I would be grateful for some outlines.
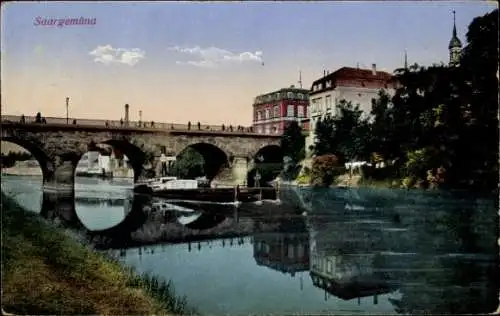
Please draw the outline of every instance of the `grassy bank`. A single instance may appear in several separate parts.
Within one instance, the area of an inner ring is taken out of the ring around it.
[[[184,299],[177,298],[170,284],[147,275],[137,276],[132,270],[122,267],[116,260],[104,256],[79,243],[64,231],[41,219],[38,215],[26,211],[2,192],[2,309],[8,313],[40,315],[41,314],[109,314],[114,315],[191,314]]]

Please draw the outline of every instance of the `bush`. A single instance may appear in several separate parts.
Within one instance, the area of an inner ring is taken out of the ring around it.
[[[336,155],[330,154],[315,157],[312,164],[311,176],[311,180],[312,184],[322,186],[328,186],[332,184],[335,178],[342,173],[342,167]]]

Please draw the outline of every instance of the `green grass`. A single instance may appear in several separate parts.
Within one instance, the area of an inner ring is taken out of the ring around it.
[[[184,298],[177,297],[170,282],[164,282],[151,275],[137,275],[132,269],[121,266],[117,260],[98,253],[81,244],[60,229],[46,222],[37,215],[24,210],[11,198],[2,193],[1,197],[2,219],[2,307],[7,313],[40,315],[41,314],[98,314],[121,315],[148,315],[157,314],[180,315],[192,314],[196,312],[188,307]]]

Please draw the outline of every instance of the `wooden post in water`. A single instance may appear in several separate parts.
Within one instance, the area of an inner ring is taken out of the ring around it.
[[[275,198],[277,200],[279,200],[280,185],[280,181],[278,181],[276,182],[275,195],[276,195]]]
[[[239,185],[236,185],[234,189],[234,202],[238,202]]]

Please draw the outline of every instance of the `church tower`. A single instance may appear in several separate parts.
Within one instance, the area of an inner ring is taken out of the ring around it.
[[[455,11],[453,11],[453,30],[452,37],[449,44],[449,54],[450,58],[449,63],[450,66],[455,67],[459,65],[462,46],[461,42],[457,36],[456,26],[455,15]]]

